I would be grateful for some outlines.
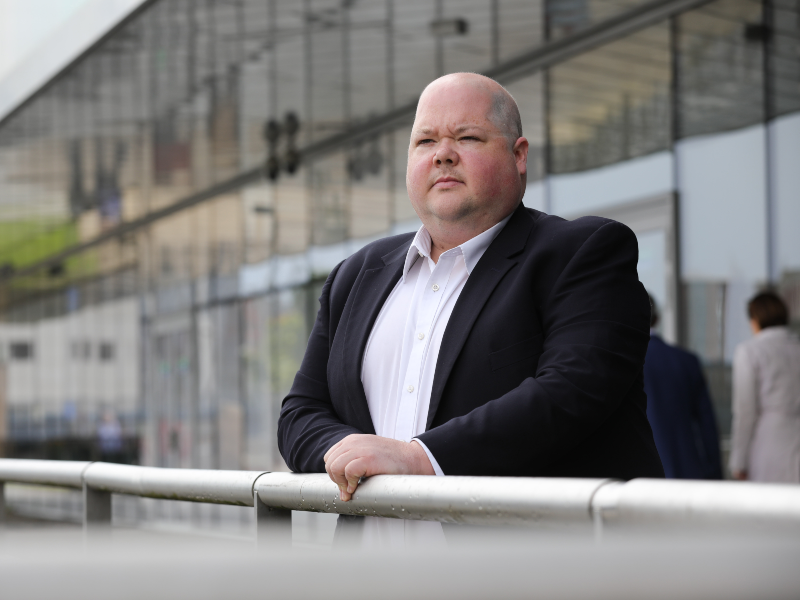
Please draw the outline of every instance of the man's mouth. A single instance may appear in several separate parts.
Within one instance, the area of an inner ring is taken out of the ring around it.
[[[463,183],[463,182],[454,177],[446,176],[440,177],[435,181],[433,188],[446,189],[454,187]]]

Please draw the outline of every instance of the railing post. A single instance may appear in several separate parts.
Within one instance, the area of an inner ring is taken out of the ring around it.
[[[595,544],[601,544],[603,536],[603,518],[602,509],[599,507],[593,507],[591,511],[592,512],[593,528],[593,532],[594,540]]]
[[[254,490],[254,503],[256,536],[256,548],[260,550],[267,549],[290,549],[292,544],[292,510],[272,508],[264,504],[260,499],[256,490]]]
[[[593,522],[594,539],[596,544],[602,544],[604,535],[606,523],[607,519],[614,519],[618,513],[619,495],[625,483],[618,481],[607,481],[600,486],[593,494],[590,501],[590,512]]]
[[[6,522],[7,518],[6,506],[5,489],[5,482],[0,481],[0,526]]]
[[[89,487],[84,481],[83,486],[83,496],[84,504],[83,521],[84,531],[87,532],[97,529],[111,526],[111,493],[99,490]]]

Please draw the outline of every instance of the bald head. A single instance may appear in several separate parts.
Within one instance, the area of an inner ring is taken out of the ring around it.
[[[421,104],[429,94],[442,88],[466,87],[471,88],[478,94],[488,96],[490,109],[487,117],[509,140],[512,145],[523,135],[522,130],[521,116],[515,100],[505,88],[492,79],[476,73],[453,73],[439,78],[430,83],[421,94],[419,102]]]
[[[440,78],[430,84],[421,94],[410,138],[406,178],[407,188],[412,205],[430,234],[434,250],[431,255],[435,261],[437,250],[445,251],[470,239],[500,222],[518,207],[526,187],[528,142],[521,134],[519,111],[512,97],[496,82],[478,74],[458,73]]]

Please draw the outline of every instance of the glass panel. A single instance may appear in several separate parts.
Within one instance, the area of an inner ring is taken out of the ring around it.
[[[360,165],[357,169],[360,178],[355,178],[351,168],[350,203],[350,223],[349,234],[351,238],[361,239],[375,236],[389,231],[391,224],[390,192],[386,166],[386,138],[377,137],[357,147],[354,151],[351,164]]]
[[[540,179],[544,176],[544,164],[546,141],[544,102],[544,73],[536,73],[506,86],[518,104],[522,121],[523,134],[529,141],[528,170],[527,180],[529,184]]]
[[[389,96],[392,89],[389,79],[392,75],[392,71],[386,63],[393,50],[393,39],[389,34],[388,3],[384,0],[362,0],[352,4],[348,12],[347,33],[348,42],[347,51],[348,68],[350,83],[350,116],[358,120],[376,116],[386,111],[391,105],[392,100]]]
[[[437,35],[442,41],[443,61],[443,69],[445,73],[468,71],[484,71],[493,64],[493,19],[491,3],[484,0],[451,0],[443,2],[440,20],[441,33]]]
[[[430,29],[430,24],[436,20],[436,3],[429,0],[394,0],[393,5],[393,17],[395,48],[394,52],[395,94],[395,105],[400,106],[415,101],[426,85],[441,74],[437,69],[437,42]]]
[[[313,223],[312,244],[317,245],[325,245],[344,241],[347,237],[349,221],[348,184],[347,180],[348,166],[352,169],[361,162],[355,153],[360,149],[356,148],[349,157],[341,153],[317,161],[309,168],[311,180],[311,195],[313,199],[313,210],[312,219]]]
[[[498,47],[498,59],[502,61],[538,46],[544,41],[544,29],[543,0],[532,1],[526,0],[497,0],[498,31],[502,33],[497,41]]]
[[[305,117],[313,122],[305,140],[309,143],[316,139],[323,138],[341,130],[353,114],[353,66],[350,59],[355,54],[351,44],[355,43],[347,33],[351,26],[351,10],[332,0],[317,0],[311,3],[310,11],[307,15],[303,37],[297,40],[303,43],[305,50],[297,49],[298,54],[310,51],[310,58],[305,75],[310,94],[305,109],[311,111]],[[300,99],[298,86],[288,90],[287,99],[291,95],[295,105]],[[282,78],[279,84],[280,93],[286,87]],[[298,74],[303,66],[298,64]],[[279,53],[279,63],[283,59]]]
[[[764,120],[763,44],[763,35],[758,33],[762,18],[761,2],[754,0],[719,0],[700,9],[681,15],[678,19],[678,86],[680,98],[678,132],[679,138],[734,129]]]
[[[575,33],[589,26],[618,14],[638,5],[644,4],[649,0],[546,0],[546,22],[549,35],[549,39],[558,39]]]
[[[771,79],[771,92],[772,97],[771,116],[777,116],[800,110],[800,5],[794,0],[771,0],[772,13],[770,21],[772,31],[767,40],[769,52],[769,72]]]
[[[316,300],[321,290],[321,285],[311,285],[267,295],[243,304],[244,332],[242,366],[246,388],[246,469],[286,470],[285,465],[278,451],[275,433],[281,403],[291,384],[302,359],[311,324],[316,315],[318,304]]]
[[[551,142],[552,146],[551,169],[553,173],[567,173],[599,167],[665,149],[670,145],[670,78],[669,29],[666,23],[645,30],[570,60],[550,70],[549,98]]]

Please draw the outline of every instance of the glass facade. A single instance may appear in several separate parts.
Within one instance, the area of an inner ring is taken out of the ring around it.
[[[405,191],[405,163],[413,103],[429,81],[446,72],[502,70],[505,65],[648,6],[644,1],[548,0],[207,0],[149,1],[0,123],[0,423],[6,456],[120,460],[156,466],[283,470],[274,437],[279,408],[302,358],[324,277],[338,262],[371,239],[419,227]],[[629,224],[640,238],[640,277],[663,305],[663,333],[700,354],[709,370],[723,434],[729,427],[731,347],[746,337],[743,302],[759,285],[780,285],[800,319],[800,250],[787,220],[800,213],[800,134],[800,5],[792,0],[719,0],[636,29],[602,45],[501,80],[518,100],[531,149],[526,204],[569,218],[591,213],[611,216]],[[121,433],[112,445],[102,436],[118,421]]]

